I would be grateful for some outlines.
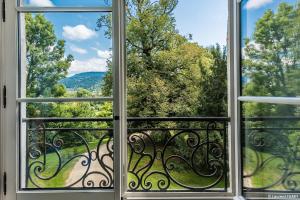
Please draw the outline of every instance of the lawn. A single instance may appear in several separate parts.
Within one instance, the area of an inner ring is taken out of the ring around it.
[[[257,166],[257,161],[258,159],[264,162],[264,161],[269,160],[265,164],[258,168],[260,169],[250,177],[245,179],[244,180],[246,184],[249,188],[258,188],[267,187],[281,180],[285,172],[285,168],[287,165],[287,160],[285,156],[286,161],[277,156],[273,156],[272,154],[263,152],[258,152],[259,157],[257,157],[254,151],[249,148],[244,148],[245,153],[244,164],[244,172],[248,175],[254,172]],[[287,167],[291,168],[293,165],[293,172],[300,172],[300,162],[295,160],[295,164]],[[286,190],[280,182],[273,187],[267,188],[274,190]]]
[[[71,171],[76,163],[80,158],[75,158],[65,166],[64,167],[57,175],[49,180],[45,181],[33,176],[33,181],[37,183],[41,188],[55,188],[66,187],[65,182],[68,178]],[[42,173],[42,177],[52,177],[57,169],[59,162],[58,157],[56,153],[49,153],[47,154],[46,155],[46,162],[45,169]],[[86,153],[86,147],[83,145],[75,147],[71,147],[60,150],[60,154],[62,159],[62,163],[66,162],[73,156]],[[98,143],[99,142],[90,142],[89,145],[90,150],[92,150],[96,148]],[[28,181],[28,188],[37,188],[30,182],[32,181]],[[42,162],[43,158],[43,157],[42,156],[37,160]],[[34,161],[35,160],[30,160],[30,163]],[[33,174],[33,171],[31,171],[31,174]]]

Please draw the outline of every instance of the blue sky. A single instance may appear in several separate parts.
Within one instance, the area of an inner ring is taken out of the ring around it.
[[[193,40],[197,42],[201,45],[206,46],[212,45],[216,43],[219,43],[226,46],[227,25],[228,11],[228,5],[227,0],[179,0],[179,3],[175,10],[174,14],[176,21],[177,28],[181,34],[185,35],[189,34],[189,33],[193,35]]]
[[[103,30],[96,30],[96,23],[101,15],[100,13],[48,13],[44,15],[53,23],[55,27],[55,31],[57,38],[66,40],[66,54],[70,54],[74,56],[74,61],[73,61],[69,71],[69,75],[90,71],[106,71],[106,61],[111,57],[111,53],[112,41],[106,38]]]
[[[254,30],[255,28],[255,24],[258,19],[263,16],[264,12],[269,9],[272,9],[275,13],[280,3],[284,2],[288,3],[292,5],[296,5],[296,3],[300,1],[298,0],[250,0],[246,1],[244,0],[242,3],[242,38],[251,38]]]
[[[66,54],[72,54],[75,59],[69,71],[69,75],[87,71],[106,71],[106,60],[110,58],[111,54],[111,41],[104,37],[103,31],[96,31],[96,22],[100,15],[99,13],[46,13],[45,15],[54,25],[57,38],[66,40]],[[227,0],[179,0],[179,3],[174,12],[176,23],[176,27],[180,34],[184,35],[193,34],[193,40],[203,46],[208,46],[218,43],[226,46],[227,30],[228,7]],[[244,0],[243,7],[243,21],[245,25],[243,28],[244,35],[251,36],[256,20],[263,15],[264,11],[268,8],[275,9],[281,0]],[[24,0],[24,5],[31,6],[102,6],[109,5],[109,0]],[[286,2],[294,3],[298,0],[286,0]]]

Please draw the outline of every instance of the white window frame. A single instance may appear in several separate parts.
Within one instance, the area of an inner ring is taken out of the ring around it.
[[[173,199],[233,199],[237,191],[236,186],[239,183],[232,177],[236,177],[235,160],[236,145],[233,144],[236,140],[235,127],[230,125],[228,135],[230,144],[228,149],[229,153],[230,168],[229,177],[231,185],[229,192],[180,192],[176,193],[168,192],[127,192],[127,185],[126,176],[120,174],[125,174],[127,165],[121,163],[126,163],[126,145],[115,146],[115,167],[117,164],[115,175],[115,180],[120,179],[114,184],[115,198],[116,200],[121,198],[121,196],[127,199]],[[115,91],[114,98],[118,98],[120,106],[114,107],[115,111],[114,115],[120,116],[120,120],[116,121],[117,132],[122,131],[126,134],[126,92],[124,74],[126,74],[125,63],[125,36],[124,16],[123,0],[114,0],[113,10],[117,11],[114,17],[114,32],[119,34],[114,34],[114,40],[119,42],[114,44],[114,55],[120,55],[115,57],[114,61],[114,65],[120,67],[113,72],[116,78],[114,82]],[[45,11],[83,11],[83,9],[75,8],[31,8],[25,7],[15,9],[15,5],[7,4],[7,18],[12,22],[4,24],[5,30],[4,37],[12,38],[5,40],[4,46],[10,46],[9,50],[4,55],[10,63],[14,63],[13,65],[17,66],[17,61],[16,56],[19,48],[6,43],[10,41],[15,41],[18,36],[16,31],[17,27],[17,11],[25,12],[34,11],[38,12]],[[18,191],[14,180],[8,178],[8,190],[6,198],[9,196],[14,199],[19,195],[27,195],[26,199],[35,199],[37,194],[42,199],[65,198],[61,194],[74,198],[75,196],[81,198],[86,197],[87,192],[75,191],[59,191],[55,190],[51,191],[30,192]],[[15,135],[11,134],[4,143],[8,145],[4,148],[10,152],[8,156],[15,157],[17,151],[15,148],[17,139]],[[235,0],[229,0],[230,25],[228,38],[234,38],[233,33],[235,26],[232,26],[234,19],[233,11],[235,8]],[[230,67],[229,74],[230,85],[229,92],[229,98],[231,101],[235,94],[233,89],[234,83],[232,76],[234,75],[232,67]],[[15,81],[11,79],[9,80],[1,79],[2,83],[12,88],[17,88]],[[231,120],[231,124],[235,124],[235,105],[231,105],[229,109]],[[118,138],[115,135],[114,142],[120,144],[127,139],[125,134],[120,134]],[[18,99],[17,94],[11,93],[7,95],[9,99],[16,99],[20,102],[25,102],[31,99]],[[9,121],[14,120],[15,113],[13,112],[4,118],[2,125]],[[17,173],[14,169],[6,166],[5,171],[13,177],[16,177]],[[2,111],[6,115],[6,110],[16,110],[11,108],[16,108],[16,104],[8,104],[8,108]],[[232,53],[230,53],[229,66],[235,66]],[[17,161],[12,159],[9,163],[10,166],[16,166]],[[84,11],[100,11],[99,9],[91,8],[85,8]],[[229,53],[233,46],[233,40],[229,40]],[[8,69],[5,76],[11,76],[14,72]],[[3,59],[2,67],[8,66],[5,59]],[[16,132],[18,124],[13,128],[11,128],[12,132]],[[9,131],[3,126],[5,130],[2,133]],[[7,26],[12,23],[15,26]],[[95,199],[99,193],[95,193]],[[116,161],[119,156],[119,162]],[[47,99],[42,100],[47,102]],[[88,193],[92,193],[90,190]],[[48,100],[52,101],[53,99]]]
[[[234,39],[236,43],[235,46],[235,50],[234,54],[235,58],[235,79],[236,77],[235,86],[235,90],[234,88],[236,94],[234,98],[236,106],[236,112],[235,114],[236,118],[235,125],[237,133],[240,133],[240,134],[236,134],[237,138],[235,139],[241,142],[241,120],[242,119],[241,112],[241,103],[246,102],[251,102],[273,104],[298,105],[300,105],[300,97],[280,97],[258,96],[242,96],[241,93],[241,81],[240,83],[241,71],[241,27],[240,19],[241,13],[241,4],[243,0],[236,0],[236,8],[235,21],[234,23],[236,27],[234,31],[236,35],[235,35]],[[276,192],[272,191],[268,192],[269,191],[259,192],[251,192],[243,191],[243,178],[236,181],[241,181],[237,186],[237,198],[239,195],[241,199],[258,200],[269,199],[267,195],[272,195],[273,198],[276,198],[276,194],[278,196],[286,195],[287,197],[290,195],[299,195],[299,192]],[[238,150],[236,153],[236,159],[240,158],[242,162],[243,157],[242,156],[241,143],[236,144]],[[239,172],[238,173],[240,177],[243,177],[243,173],[240,161],[236,163],[236,168]]]
[[[114,166],[115,172],[113,197],[109,195],[106,199],[112,198],[118,200],[122,198],[130,200],[155,199],[182,199],[186,200],[191,199],[231,199],[240,200],[244,199],[243,194],[242,181],[243,183],[241,162],[242,160],[241,149],[240,124],[241,120],[240,111],[240,103],[243,101],[251,101],[269,103],[282,103],[287,104],[300,105],[300,98],[262,97],[244,97],[240,96],[240,12],[239,8],[241,0],[228,0],[229,19],[228,20],[228,60],[228,111],[230,119],[228,130],[229,175],[230,185],[227,192],[127,192],[127,146],[125,141],[127,141],[126,112],[126,84],[125,17],[124,0],[113,0],[113,4],[112,8],[113,14],[113,44],[114,86],[114,116],[120,120],[115,120],[115,133],[121,133],[114,136]],[[20,191],[17,187],[18,180],[16,168],[18,161],[16,158],[18,140],[17,136],[18,124],[16,118],[16,111],[17,105],[16,100],[25,102],[31,99],[19,99],[16,92],[17,85],[16,80],[5,78],[8,77],[17,77],[17,71],[11,70],[12,66],[18,66],[18,48],[16,44],[12,44],[12,41],[17,41],[18,36],[17,31],[17,12],[42,11],[101,11],[101,8],[43,8],[17,8],[12,0],[6,0],[6,23],[0,22],[1,45],[0,54],[1,58],[0,60],[1,112],[0,118],[1,122],[1,159],[0,166],[1,174],[5,171],[7,174],[7,195],[3,196],[2,186],[0,190],[1,194],[1,199],[14,200],[21,196],[20,200],[26,199],[30,200],[39,199],[47,200],[60,199],[64,200],[69,199],[75,200],[80,199],[98,199],[105,198],[106,191],[90,190],[86,191],[82,190],[76,191],[64,190],[42,191]],[[5,84],[9,88],[16,88],[7,90],[7,95],[8,99],[7,108],[3,110],[3,104],[2,99],[3,93],[2,88]],[[259,194],[246,194],[251,199],[263,199]],[[15,126],[7,126],[12,121],[16,121]],[[71,101],[74,99],[65,99],[64,101]],[[1,175],[1,185],[3,185],[3,180]],[[54,99],[48,99],[50,102]]]

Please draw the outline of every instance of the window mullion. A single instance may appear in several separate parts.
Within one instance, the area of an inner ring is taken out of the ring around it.
[[[240,122],[241,124],[240,102],[237,100],[240,95],[240,38],[240,34],[241,30],[240,23],[240,0],[233,0],[231,14],[232,18],[230,27],[232,32],[230,40],[233,48],[231,51],[233,62],[231,63],[234,67],[233,72],[234,75],[232,80],[233,84],[233,91],[234,95],[233,102],[234,107],[233,109],[232,124],[234,132],[234,138],[232,142],[234,146],[234,161],[233,172],[232,176],[234,177],[233,184],[234,182],[233,189],[237,200],[238,199],[243,199],[243,194],[242,187],[243,183],[242,174],[242,155],[241,150],[242,152],[241,145],[241,127]]]

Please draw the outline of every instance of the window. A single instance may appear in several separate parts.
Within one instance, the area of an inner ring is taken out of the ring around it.
[[[221,194],[227,192],[230,186],[228,171],[228,127],[227,62],[227,33],[228,3],[224,1],[216,1],[180,0],[178,1],[158,1],[154,2],[146,1],[128,1],[126,13],[127,69],[127,105],[128,127],[127,166],[128,171],[127,180],[127,188],[129,192],[213,192]],[[218,16],[214,15],[214,11],[220,14]]]
[[[99,88],[107,67],[111,62],[112,55],[111,48],[111,40],[104,37],[104,32],[97,29],[97,23],[100,18],[107,16],[111,18],[110,13],[86,13],[82,12],[72,13],[36,13],[29,12],[20,14],[20,36],[26,38],[26,42],[21,43],[21,57],[25,57],[21,64],[19,80],[25,80],[20,83],[21,105],[22,109],[21,120],[20,145],[26,147],[21,166],[27,169],[21,169],[22,189],[45,188],[59,188],[88,187],[113,188],[113,167],[112,132],[113,128],[112,121],[112,101],[102,102],[98,99],[103,96]],[[67,103],[65,98],[70,98]]]
[[[8,176],[6,197],[10,199],[78,199],[86,198],[91,199],[96,197],[109,200],[119,196],[120,181],[115,179],[115,174],[121,169],[115,167],[120,161],[120,154],[115,152],[114,146],[119,146],[120,127],[123,122],[124,113],[120,113],[120,94],[117,90],[124,82],[120,81],[122,64],[116,65],[122,57],[120,51],[121,41],[118,35],[122,33],[120,26],[111,28],[110,33],[113,37],[105,38],[107,33],[100,29],[99,21],[107,16],[111,24],[120,24],[120,18],[114,10],[118,9],[121,5],[106,1],[77,1],[63,1],[36,1],[28,0],[17,4],[13,1],[5,2],[7,19],[0,25],[4,27],[2,36],[12,44],[2,44],[10,50],[4,53],[5,61],[8,65],[1,63],[1,71],[8,79],[1,79],[1,84],[5,84],[8,92],[7,98],[9,102],[1,112],[5,117],[0,126],[7,124],[3,132],[11,132],[5,144],[5,171]],[[101,91],[97,90],[109,65],[114,71],[112,77],[114,87],[109,88],[115,93],[106,97]],[[113,118],[113,114],[123,119]],[[16,181],[12,182],[14,176]]]
[[[299,199],[299,173],[300,69],[299,0],[208,0],[64,0],[23,0],[13,1],[3,0],[2,20],[0,24],[1,44],[0,63],[1,107],[1,158],[0,169],[6,176],[1,183],[1,198],[12,200],[56,199],[61,200],[98,199],[102,200],[139,199],[235,199]]]
[[[279,198],[280,195],[285,198],[290,198],[279,193],[299,193],[299,187],[298,151],[299,145],[299,104],[291,105],[291,101],[299,99],[299,75],[300,71],[299,42],[299,1],[286,1],[281,1],[260,2],[250,1],[243,1],[241,5],[241,31],[242,35],[241,46],[242,55],[241,70],[242,77],[241,79],[242,95],[247,96],[240,99],[244,101],[241,106],[242,112],[242,125],[243,166],[243,188],[249,198],[256,192],[260,192],[261,196]],[[299,198],[295,194],[292,198]],[[271,193],[276,192],[277,196]]]

